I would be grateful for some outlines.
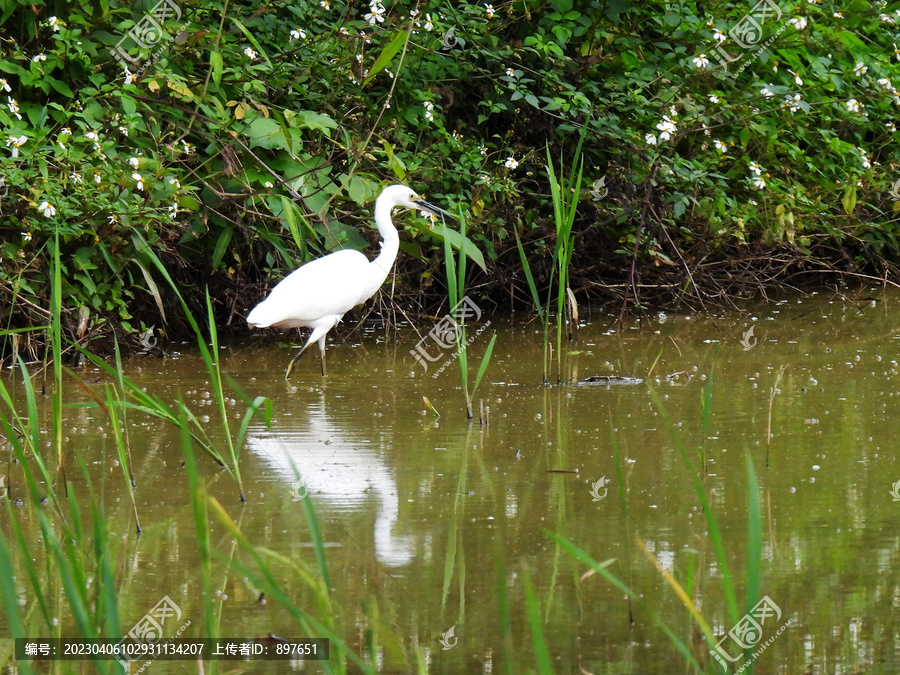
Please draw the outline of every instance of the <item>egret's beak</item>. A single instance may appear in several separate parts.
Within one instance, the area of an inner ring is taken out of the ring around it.
[[[418,198],[415,203],[418,210],[445,218],[457,223],[457,220],[454,216],[440,208],[433,205],[428,202]]]

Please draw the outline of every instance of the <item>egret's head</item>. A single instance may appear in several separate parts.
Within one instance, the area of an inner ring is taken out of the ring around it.
[[[422,199],[414,190],[402,185],[393,185],[384,189],[379,197],[379,201],[384,200],[391,204],[391,207],[403,207],[428,214],[432,214],[445,217],[455,221],[456,220],[452,215]]]

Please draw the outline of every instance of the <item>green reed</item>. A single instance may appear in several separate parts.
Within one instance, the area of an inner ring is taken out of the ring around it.
[[[458,357],[462,387],[465,397],[467,419],[473,419],[472,401],[489,364],[496,340],[496,333],[493,334],[479,365],[472,389],[469,388],[468,344],[465,317],[465,312],[460,312],[458,316],[451,317],[457,324],[455,335],[456,352]],[[460,227],[459,260],[457,264],[451,245],[450,237],[444,235],[444,253],[449,301],[451,312],[465,296],[465,286],[467,253],[466,220],[461,210],[459,216]],[[446,232],[446,225],[442,225]]]
[[[560,157],[560,173],[558,177],[548,143],[546,150],[548,179],[550,187],[556,237],[547,292],[546,302],[542,303],[519,233],[514,229],[520,259],[533,301],[542,323],[543,333],[543,382],[549,385],[553,363],[552,349],[549,337],[551,312],[555,295],[557,384],[567,382],[564,368],[565,356],[563,336],[567,326],[569,340],[575,339],[578,318],[577,303],[570,287],[570,270],[574,249],[573,227],[579,201],[583,171],[581,152],[584,136],[583,131],[576,147],[568,177],[563,171],[563,161]]]

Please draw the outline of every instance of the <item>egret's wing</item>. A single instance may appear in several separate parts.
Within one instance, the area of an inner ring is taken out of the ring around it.
[[[297,269],[276,285],[268,297],[253,310],[248,317],[248,323],[255,326],[297,327],[306,325],[323,317],[343,314],[360,302],[360,288],[366,284],[370,273],[368,260],[361,252],[354,250],[342,250],[310,262]]]

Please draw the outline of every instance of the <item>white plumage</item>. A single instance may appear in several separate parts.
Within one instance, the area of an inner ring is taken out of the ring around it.
[[[303,348],[291,361],[285,374],[287,380],[294,365],[310,344],[318,342],[320,352],[323,376],[326,375],[325,356],[325,342],[327,333],[338,323],[346,312],[372,297],[385,281],[399,251],[399,235],[391,220],[391,210],[397,206],[451,217],[440,209],[421,199],[415,192],[403,185],[391,185],[382,191],[375,203],[375,223],[383,240],[381,253],[371,263],[362,252],[354,250],[338,251],[303,265],[277,284],[268,297],[251,311],[247,318],[250,327],[299,328],[311,328],[312,332]]]

